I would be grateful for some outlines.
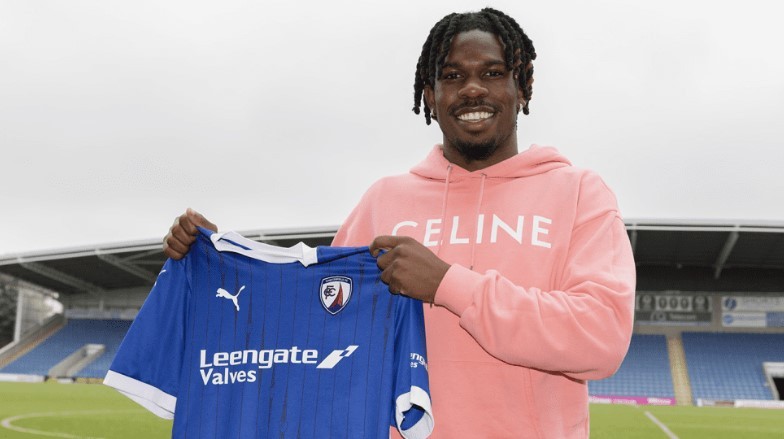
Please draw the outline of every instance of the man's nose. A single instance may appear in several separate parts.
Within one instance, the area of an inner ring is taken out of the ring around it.
[[[459,97],[467,99],[475,99],[484,97],[488,94],[488,90],[482,83],[479,78],[469,78],[464,84],[464,86],[460,89],[458,93]]]

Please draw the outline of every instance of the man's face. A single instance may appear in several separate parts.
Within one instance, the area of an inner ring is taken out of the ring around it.
[[[426,86],[424,92],[428,105],[434,112],[444,136],[445,153],[456,152],[468,163],[478,160],[486,160],[497,155],[506,158],[517,153],[516,126],[518,103],[523,103],[523,95],[512,72],[506,68],[502,46],[497,36],[486,31],[472,30],[457,35],[453,38],[449,54],[433,88]]]

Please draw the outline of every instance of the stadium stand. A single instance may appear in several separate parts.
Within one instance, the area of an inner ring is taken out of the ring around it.
[[[734,400],[738,399],[773,400],[773,394],[767,384],[763,371],[762,363],[766,361],[773,362],[784,362],[784,334],[726,333],[694,333],[686,332],[682,334],[694,399]]]
[[[616,374],[607,379],[589,382],[589,394],[594,395],[639,396],[674,398],[673,384],[670,369],[665,335],[655,335],[633,334],[628,354]]]
[[[97,320],[85,319],[83,320],[71,320],[61,329],[28,353],[1,369],[0,373],[47,375],[49,370],[62,360],[86,344],[91,343],[106,345],[104,354],[75,375],[78,377],[103,377],[108,370],[111,361],[130,326],[131,321],[125,320]]]
[[[617,373],[609,379],[589,382],[589,393],[593,396],[672,398],[679,404],[690,404],[697,400],[774,399],[762,370],[762,361],[784,362],[784,324],[775,319],[758,334],[739,333],[748,329],[724,326],[722,318],[722,296],[763,296],[784,301],[784,221],[765,221],[627,220],[626,224],[637,267],[637,291],[653,294],[677,295],[688,298],[697,294],[710,300],[700,316],[692,308],[637,311],[635,329],[628,355]],[[165,260],[159,238],[143,241],[0,256],[0,277],[9,285],[29,284],[53,293],[64,308],[63,318],[71,318],[68,326],[22,357],[4,355],[0,345],[0,373],[47,374],[51,367],[89,342],[106,345],[104,354],[79,372],[76,377],[103,377],[124,334],[130,326],[130,320],[75,320],[80,319],[130,319],[138,311]],[[337,227],[315,227],[241,232],[249,239],[285,247],[302,241],[311,246],[329,245]],[[15,342],[21,355],[55,329],[51,329],[32,343]],[[65,336],[81,326],[84,336]],[[758,311],[780,314],[783,310],[771,308]],[[700,330],[721,332],[692,332],[701,324]],[[693,320],[685,326],[684,316]]]

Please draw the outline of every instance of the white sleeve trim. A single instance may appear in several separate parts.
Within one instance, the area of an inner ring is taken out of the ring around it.
[[[283,263],[300,262],[304,267],[318,262],[317,248],[312,248],[301,242],[287,248],[275,246],[251,240],[233,231],[220,233],[214,233],[210,235],[210,239],[217,250],[233,252],[247,256],[251,258],[271,263]],[[233,242],[239,244],[239,246],[231,243]]]
[[[395,411],[397,428],[401,434],[406,439],[415,439],[426,438],[432,433],[434,426],[434,420],[430,397],[422,388],[416,386],[412,386],[409,392],[399,395],[396,399],[396,406]],[[412,408],[415,405],[421,407],[425,412],[420,420],[415,424],[406,430],[401,430],[401,425],[404,418],[404,412]]]
[[[109,370],[103,382],[104,384],[116,389],[129,398],[163,419],[173,419],[176,403],[176,398],[151,385],[116,372]]]

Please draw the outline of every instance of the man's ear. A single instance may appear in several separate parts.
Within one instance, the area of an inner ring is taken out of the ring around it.
[[[530,60],[524,68],[525,73],[526,77],[526,81],[525,88],[529,87],[533,84],[534,80],[533,75],[533,66]],[[517,90],[518,100],[523,103],[523,107],[527,104],[527,100],[524,99],[524,89],[520,85],[516,75],[515,80]]]
[[[429,85],[425,85],[423,89],[423,92],[425,100],[426,105],[430,108],[432,113],[432,111],[435,106],[435,99],[434,92],[433,88]]]

